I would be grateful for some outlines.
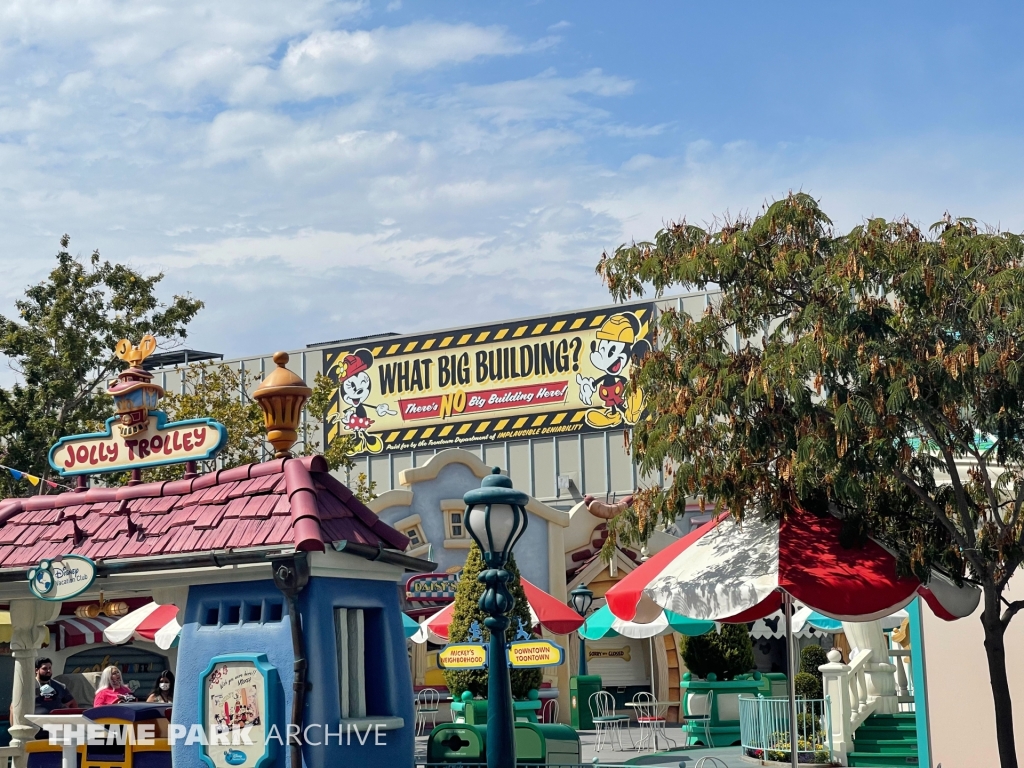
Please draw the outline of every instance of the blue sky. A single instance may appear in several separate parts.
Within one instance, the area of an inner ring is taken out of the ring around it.
[[[896,3],[481,2],[209,0],[8,0],[0,9],[0,311],[7,313],[23,287],[44,277],[63,231],[72,235],[72,248],[166,273],[166,292],[192,292],[208,303],[193,327],[189,345],[237,356],[378,331],[413,331],[607,303],[607,294],[592,271],[602,251],[633,239],[650,239],[666,221],[751,211],[794,188],[814,194],[841,228],[868,216],[908,216],[927,225],[948,210],[1018,231],[1023,229],[1021,9],[1015,4]]]

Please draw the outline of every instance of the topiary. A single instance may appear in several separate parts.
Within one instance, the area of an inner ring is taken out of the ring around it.
[[[812,699],[822,699],[822,682],[814,675],[810,673],[801,671],[796,674],[795,679],[795,690],[797,698]]]
[[[814,675],[820,682],[823,674],[819,671],[819,667],[829,663],[826,650],[820,646],[816,645],[810,645],[802,649],[801,654],[801,671]]]
[[[476,578],[486,567],[479,547],[474,543],[470,549],[457,587],[452,620],[449,626],[449,643],[470,641],[470,629],[474,621],[478,623],[485,644],[489,643],[490,633],[483,622],[488,615],[478,607],[479,600],[485,590],[485,585]],[[515,600],[506,637],[511,642],[520,623],[532,633],[532,622],[528,605],[514,558],[511,554],[505,568],[513,575],[508,587]],[[487,669],[475,670],[444,670],[446,683],[453,698],[458,699],[464,691],[469,691],[476,697],[487,698],[488,674]],[[511,682],[513,697],[517,699],[526,699],[531,689],[540,689],[543,672],[540,668],[511,670]]]
[[[749,672],[754,666],[754,659],[750,637],[745,624],[722,624],[720,632],[712,631],[703,635],[687,638],[683,650],[683,659],[688,670],[696,676],[707,679],[709,674],[714,674],[720,680],[731,680],[737,675]]]

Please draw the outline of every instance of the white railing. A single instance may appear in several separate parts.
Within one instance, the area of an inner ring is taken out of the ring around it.
[[[891,661],[895,667],[897,698],[901,712],[915,712],[915,702],[911,662],[912,650],[905,649],[890,648],[888,652]]]
[[[873,654],[871,650],[861,650],[853,657],[849,665],[849,683],[846,688],[851,715],[850,722],[853,731],[874,711],[874,700],[869,696],[867,674],[867,667],[872,658]]]
[[[828,653],[829,663],[819,667],[822,677],[824,694],[830,709],[830,733],[833,756],[845,766],[847,754],[853,749],[853,733],[877,708],[879,699],[869,688],[869,676],[876,673],[875,668],[880,665],[871,665],[872,650],[861,650],[856,652],[848,665],[842,663],[842,654],[834,649]]]
[[[771,697],[740,695],[739,700],[739,711],[741,747],[745,756],[759,760],[790,764],[791,759],[791,737],[789,699],[785,697]],[[827,699],[801,699],[797,700],[796,743],[798,762],[830,763],[832,758],[830,707]]]
[[[0,768],[12,768],[16,765],[19,758],[23,757],[25,751],[20,747],[14,747],[9,746],[5,747],[0,747]]]

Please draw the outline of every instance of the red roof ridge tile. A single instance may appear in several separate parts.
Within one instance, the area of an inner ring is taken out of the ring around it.
[[[324,551],[325,547],[320,525],[321,521],[317,503],[317,493],[308,467],[301,461],[287,460],[283,465],[287,496],[289,500],[295,547],[299,551]]]
[[[356,497],[346,486],[327,472],[319,473],[316,479],[333,495],[341,501],[362,522],[394,548],[400,551],[406,551],[410,540],[401,533],[385,523],[371,510]]]

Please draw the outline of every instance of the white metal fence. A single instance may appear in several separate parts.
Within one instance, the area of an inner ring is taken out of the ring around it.
[[[790,763],[791,738],[789,701],[786,697],[739,696],[739,713],[742,749],[746,756],[762,760]],[[796,729],[798,760],[802,763],[815,763],[830,764],[832,756],[830,710],[826,699],[798,699]]]

